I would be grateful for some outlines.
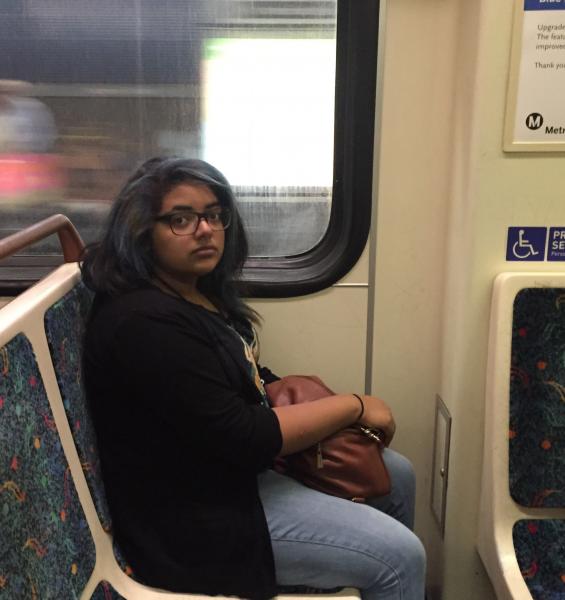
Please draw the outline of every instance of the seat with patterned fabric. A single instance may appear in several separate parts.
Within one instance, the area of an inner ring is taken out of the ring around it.
[[[499,598],[532,598],[536,600],[565,600],[565,274],[543,273],[505,273],[495,280],[491,314],[485,414],[485,437],[478,549]]]
[[[10,339],[3,339],[0,345],[0,464],[0,528],[2,540],[0,551],[0,598],[73,598],[80,595],[94,569],[95,549],[64,453],[33,349],[26,335],[19,333]]]
[[[0,481],[0,528],[3,534],[0,556],[0,598],[16,598],[117,600],[121,598],[140,600],[199,600],[208,596],[173,593],[148,587],[137,581],[114,546],[111,534],[111,522],[100,472],[95,435],[88,411],[81,379],[81,341],[92,297],[80,280],[80,272],[77,263],[66,263],[0,310],[0,442],[1,446]],[[302,588],[299,593],[291,596],[278,595],[278,599],[335,598],[355,600],[359,597],[357,590],[345,589],[336,593],[309,594]]]

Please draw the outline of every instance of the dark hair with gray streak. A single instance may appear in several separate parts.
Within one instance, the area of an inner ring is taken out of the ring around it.
[[[248,245],[246,235],[231,187],[221,172],[204,160],[173,157],[166,158],[156,157],[146,161],[133,173],[119,193],[110,211],[102,240],[86,247],[81,267],[83,280],[88,287],[96,292],[116,295],[145,285],[153,279],[155,268],[151,234],[164,197],[174,187],[183,183],[197,182],[207,185],[214,193],[221,206],[229,208],[232,214],[231,224],[225,231],[225,244],[222,258],[213,271],[199,279],[198,288],[212,300],[228,316],[239,324],[248,321],[257,322],[259,316],[240,299],[236,285],[248,253]]]

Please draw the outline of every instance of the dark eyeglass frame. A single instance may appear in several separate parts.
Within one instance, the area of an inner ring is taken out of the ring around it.
[[[206,221],[212,231],[219,231],[226,230],[231,223],[231,212],[229,208],[223,207],[207,210],[209,211],[199,212],[188,210],[177,210],[157,216],[153,219],[157,222],[163,222],[168,224],[173,234],[179,236],[194,235],[197,231],[202,220]],[[173,218],[179,215],[188,215],[195,216],[197,219],[194,230],[188,233],[180,233],[174,229]],[[220,218],[220,223],[211,223],[209,219],[218,215]]]

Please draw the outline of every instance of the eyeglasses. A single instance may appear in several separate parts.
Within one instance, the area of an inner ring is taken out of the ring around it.
[[[231,220],[231,211],[227,208],[219,207],[200,213],[193,211],[176,211],[155,217],[155,221],[168,223],[173,234],[180,236],[191,235],[195,234],[200,224],[200,220],[204,220],[213,231],[225,230],[229,227]]]

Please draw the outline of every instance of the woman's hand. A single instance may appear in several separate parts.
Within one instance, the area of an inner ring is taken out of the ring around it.
[[[282,456],[300,451],[329,436],[338,431],[356,423],[372,428],[381,430],[384,435],[384,443],[388,446],[392,439],[395,431],[395,424],[389,407],[381,399],[370,396],[361,396],[364,410],[360,420],[361,405],[358,397],[352,394],[340,394],[319,399],[311,402],[277,407],[273,409],[278,418],[283,439],[283,444],[280,454]]]
[[[365,395],[361,396],[364,406],[364,410],[360,420],[358,422],[362,425],[383,431],[385,439],[385,446],[389,445],[394,435],[396,427],[394,419],[391,410],[385,402],[379,398]]]

